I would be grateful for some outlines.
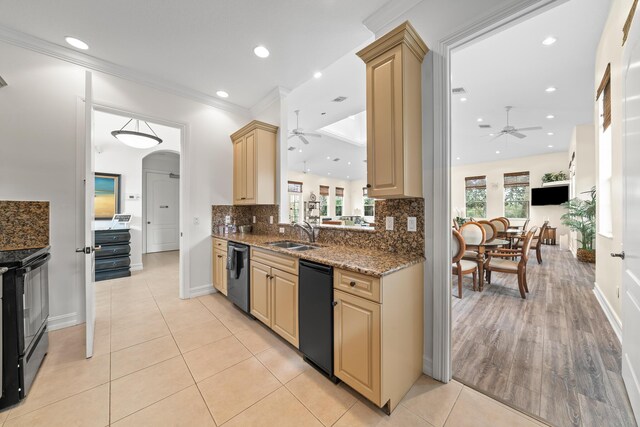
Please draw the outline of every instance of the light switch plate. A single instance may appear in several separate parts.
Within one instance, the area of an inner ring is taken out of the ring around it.
[[[285,231],[284,227],[279,227],[279,230],[280,234],[284,234],[285,232]]]
[[[269,223],[272,224],[273,224],[273,216],[270,216],[269,219]]]
[[[253,216],[252,219],[252,223],[255,224],[256,222],[256,216]]]
[[[386,230],[389,231],[393,231],[394,229],[394,217],[386,217]]]
[[[407,230],[410,232],[416,232],[417,230],[417,222],[416,217],[408,217],[407,222]]]
[[[199,217],[194,217],[193,221],[194,223],[194,225],[199,225],[200,223]]]
[[[231,220],[231,217],[228,215],[226,215],[225,218],[225,224],[230,224]]]

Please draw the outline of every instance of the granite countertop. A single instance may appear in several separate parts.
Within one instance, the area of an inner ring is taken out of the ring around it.
[[[282,236],[267,234],[236,233],[226,234],[212,233],[213,237],[245,244],[255,247],[271,250],[306,260],[328,265],[377,277],[381,277],[410,266],[424,261],[424,257],[408,254],[402,254],[344,246],[312,243],[319,248],[300,252],[271,246],[267,243],[279,241],[298,241],[286,238]],[[305,244],[310,242],[299,241]]]

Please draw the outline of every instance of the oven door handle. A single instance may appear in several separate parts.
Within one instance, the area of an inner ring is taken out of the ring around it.
[[[48,253],[43,257],[33,264],[27,266],[18,270],[18,273],[22,275],[32,270],[40,267],[50,261],[51,255],[52,254]]]

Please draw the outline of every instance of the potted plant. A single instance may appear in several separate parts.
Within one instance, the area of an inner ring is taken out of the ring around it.
[[[546,173],[542,176],[542,182],[543,184],[552,182],[565,181],[569,179],[567,175],[564,171],[560,171],[555,173],[554,172]]]
[[[591,197],[585,200],[580,198],[574,198],[562,204],[568,211],[561,216],[562,224],[567,226],[573,231],[580,232],[580,238],[578,241],[582,247],[577,250],[577,259],[583,262],[595,263],[595,251],[593,248],[593,243],[596,231],[595,214],[596,216],[596,191],[594,186],[588,193]]]

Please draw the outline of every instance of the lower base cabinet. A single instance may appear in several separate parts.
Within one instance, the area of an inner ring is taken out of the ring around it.
[[[227,294],[227,272],[226,268],[227,254],[227,249],[226,242],[220,239],[213,239],[212,260],[213,270],[212,274],[213,286],[219,291],[226,296]]]
[[[423,339],[423,264],[421,263],[379,278],[372,277],[338,269],[334,270],[334,374],[369,400],[389,413],[393,410],[422,373]]]
[[[299,344],[298,309],[298,288],[297,259],[274,252],[252,248],[250,268],[250,313],[298,349]],[[290,270],[289,272],[281,270],[281,267]]]

